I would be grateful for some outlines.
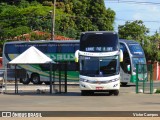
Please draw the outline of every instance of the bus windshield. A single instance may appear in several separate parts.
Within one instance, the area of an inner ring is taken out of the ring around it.
[[[119,66],[118,68],[119,60],[119,56],[117,55],[115,56],[99,57],[94,57],[84,56],[80,56],[80,74],[83,75],[89,76],[92,77],[101,77],[110,76],[114,75],[119,74]]]
[[[99,34],[87,33],[89,34],[82,34],[81,36],[80,45],[80,49],[81,51],[92,52],[104,52],[117,51],[119,48],[118,39],[118,35],[116,34],[107,33]]]
[[[133,64],[133,71],[136,72],[136,65],[139,64],[146,64],[146,62],[145,58],[138,58],[134,57],[132,58]]]
[[[128,44],[131,54],[136,55],[144,55],[144,53],[142,47],[138,44],[137,44],[132,43]]]

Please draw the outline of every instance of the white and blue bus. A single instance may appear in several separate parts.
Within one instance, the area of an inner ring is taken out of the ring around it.
[[[110,96],[112,94],[117,95],[119,94],[120,82],[120,53],[118,34],[115,32],[95,31],[91,32],[84,32],[81,34],[80,43],[80,49],[78,52],[79,62],[80,66],[80,85],[81,95],[85,95],[96,92],[109,92]]]
[[[26,42],[28,41],[7,42],[5,43],[3,49],[3,67],[5,68],[7,67],[7,63],[11,61],[30,47],[33,46],[35,47],[52,59],[54,61],[63,63],[63,62],[67,63],[67,80],[73,82],[78,82],[79,71],[78,70],[78,65],[75,61],[75,51],[79,49],[79,40],[62,40],[60,41],[56,40],[50,41],[46,41],[42,40],[44,41],[32,41]],[[43,71],[41,66],[39,65],[19,65],[19,67],[24,69],[27,70],[27,79],[23,79],[21,80],[23,84],[29,84],[29,82],[32,82],[34,84],[40,84],[44,82],[44,83],[49,84],[49,72],[47,71]]]
[[[137,42],[133,40],[130,40],[120,39],[119,38],[120,48],[123,52],[123,62],[120,63],[120,67],[121,83],[123,85],[127,85],[129,83],[136,83],[136,64],[141,64],[146,65],[146,60],[144,52],[140,44]]]

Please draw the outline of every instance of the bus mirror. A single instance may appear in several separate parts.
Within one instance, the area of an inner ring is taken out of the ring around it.
[[[75,53],[75,62],[78,62],[79,56],[79,51],[78,49]]]
[[[127,65],[127,69],[129,73],[130,70],[130,65]]]
[[[123,52],[120,48],[120,62],[123,62]]]

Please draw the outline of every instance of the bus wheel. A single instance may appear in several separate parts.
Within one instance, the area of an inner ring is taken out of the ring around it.
[[[92,91],[82,90],[81,92],[81,96],[93,95],[95,93]]]
[[[110,97],[113,93],[113,91],[109,91],[109,95]]]
[[[119,94],[119,90],[116,90],[113,92],[114,96],[118,96]]]
[[[20,78],[20,80],[24,85],[28,85],[30,83],[30,79],[28,78]]]
[[[42,82],[40,82],[40,79],[39,74],[35,74],[35,73],[31,75],[31,79],[33,84],[42,84]]]
[[[47,85],[50,85],[50,82],[43,82]],[[54,84],[54,82],[51,83]]]
[[[87,91],[83,90],[81,92],[81,96],[86,96],[87,95]]]
[[[122,86],[126,86],[127,84],[127,82],[122,82],[121,84]]]
[[[30,82],[30,80],[28,75],[27,73],[27,78],[20,78],[20,82],[24,84],[24,85],[28,85]]]

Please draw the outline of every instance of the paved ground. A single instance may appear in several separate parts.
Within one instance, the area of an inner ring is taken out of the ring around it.
[[[21,91],[20,89],[20,94],[17,95],[13,94],[14,91],[11,93],[5,94],[0,94],[0,111],[159,111],[160,109],[160,94],[141,94],[143,93],[137,94],[135,92],[135,86],[133,85],[128,86],[124,87],[121,87],[119,96],[108,96],[108,94],[97,94],[90,96],[81,96],[80,94],[79,87],[77,86],[73,86],[73,85],[68,87],[68,93],[66,94],[53,94],[51,95],[47,93],[36,94],[35,90],[41,88],[46,89],[48,88],[45,86],[35,86],[31,85],[29,86],[19,86],[21,89],[21,87],[27,90],[33,88],[31,89],[35,91],[33,93],[29,93],[25,91]],[[100,117],[96,118],[90,117],[84,118],[77,117],[79,118],[67,117],[59,117],[55,119],[58,120],[81,120],[79,119],[88,120],[106,120],[106,118],[102,118]],[[124,117],[126,118],[119,118],[117,117],[113,119],[116,120],[135,120],[134,116],[130,118]],[[54,118],[44,118],[42,119],[45,120],[50,120]],[[158,118],[152,118],[152,120],[158,120]],[[37,120],[36,118],[31,118],[31,120]],[[107,118],[107,120],[112,120],[112,118]],[[142,119],[149,120],[149,118],[144,118]],[[38,118],[38,120],[41,120],[42,118]],[[140,118],[138,118],[138,120],[143,120]],[[13,86],[9,88],[14,88]],[[14,120],[16,119],[12,119],[10,120]]]
[[[10,110],[17,111],[34,111],[32,110],[39,111],[43,111],[41,110],[48,111],[96,111],[94,110],[101,111],[152,111],[159,111],[160,109],[160,94],[141,94],[143,93],[137,94],[135,92],[135,86],[133,86],[121,87],[119,96],[108,96],[108,94],[97,94],[90,96],[81,96],[80,94],[79,87],[77,86],[72,86],[68,88],[68,93],[66,94],[55,94],[51,95],[47,93],[36,94],[36,92],[32,93],[28,93],[21,91],[20,90],[20,94],[17,95],[13,94],[1,94],[0,97],[0,111],[6,111]]]

